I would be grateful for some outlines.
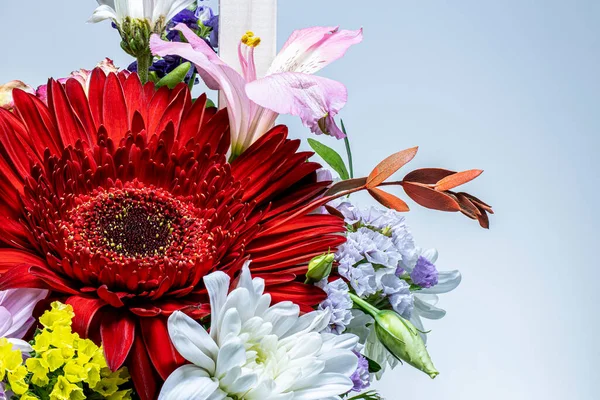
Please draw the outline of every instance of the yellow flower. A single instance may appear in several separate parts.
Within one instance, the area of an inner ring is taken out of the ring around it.
[[[21,351],[17,349],[13,349],[13,345],[5,338],[0,338],[0,381],[4,379],[6,375],[14,372],[18,370],[22,366],[23,360]]]
[[[97,364],[93,364],[89,363],[91,364],[87,364],[85,370],[87,374],[85,380],[85,382],[89,384],[90,387],[94,387],[99,383],[101,379],[100,372],[100,368]]]
[[[11,389],[15,394],[20,395],[26,393],[30,386],[25,382],[25,378],[27,375],[27,370],[24,365],[20,365],[14,370],[8,373],[8,381],[10,385]]]
[[[50,329],[54,329],[60,326],[70,326],[73,318],[74,314],[72,306],[68,305],[58,302],[53,302],[51,305],[52,309],[44,313],[40,319],[40,323],[45,327]]]
[[[121,390],[105,398],[108,400],[131,400],[131,390]]]
[[[26,393],[21,396],[20,400],[39,400],[39,397],[38,397],[34,395],[29,393]]]
[[[72,383],[77,383],[86,380],[88,375],[85,368],[77,363],[75,360],[69,360],[65,365],[63,369],[65,378]]]
[[[77,334],[73,334],[70,326],[56,326],[53,330],[50,335],[50,344],[55,347],[61,350],[62,355],[65,359],[69,359],[73,357],[75,353],[75,348],[79,340],[79,336]]]
[[[82,339],[77,342],[77,361],[82,365],[88,363],[92,358],[96,356],[100,348],[94,343],[88,339]]]
[[[96,392],[106,397],[115,394],[119,390],[118,386],[117,379],[111,378],[104,378],[95,386],[92,389]]]
[[[48,350],[50,347],[51,338],[51,334],[49,331],[43,330],[42,332],[36,335],[34,339],[34,343],[32,347],[36,353],[41,353]]]
[[[85,400],[86,398],[83,392],[83,389],[76,385],[71,383],[63,376],[59,376],[57,381],[50,395],[50,400]]]
[[[31,380],[33,384],[39,387],[43,387],[47,385],[49,381],[48,375],[49,369],[48,363],[42,358],[28,358],[25,363],[27,367],[27,370],[33,374]]]
[[[57,348],[55,349],[51,349],[47,351],[42,354],[42,358],[47,364],[51,372],[53,372],[65,364],[65,358],[63,357],[61,349]]]

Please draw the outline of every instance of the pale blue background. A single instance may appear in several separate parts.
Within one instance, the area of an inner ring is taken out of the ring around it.
[[[404,366],[378,384],[388,399],[568,399],[597,400],[594,388],[600,378],[595,361],[600,358],[598,271],[598,172],[600,76],[600,1],[471,0],[431,1],[284,0],[280,2],[280,44],[293,29],[314,25],[341,25],[346,28],[365,27],[365,43],[352,49],[345,58],[324,70],[322,74],[348,84],[351,99],[343,114],[350,131],[360,174],[367,174],[376,162],[391,152],[419,144],[422,148],[412,167],[439,166],[455,169],[483,168],[487,172],[467,189],[493,204],[497,213],[488,232],[464,217],[415,209],[408,217],[420,246],[437,246],[441,255],[438,267],[445,269],[460,268],[465,276],[460,289],[444,297],[440,305],[450,311],[443,321],[427,324],[431,329],[429,350],[442,374],[434,381]],[[79,67],[90,67],[106,55],[125,67],[129,59],[119,49],[116,33],[106,24],[91,26],[84,23],[96,4],[91,0],[47,1],[0,1],[1,33],[0,81],[20,79],[37,85],[51,75],[60,77]],[[286,119],[296,136],[305,132],[294,119]],[[330,138],[326,143],[343,148]]]

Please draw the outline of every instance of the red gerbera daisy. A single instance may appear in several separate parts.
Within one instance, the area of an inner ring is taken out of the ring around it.
[[[252,259],[252,274],[263,277],[274,300],[292,299],[306,309],[324,299],[319,289],[296,281],[295,273],[305,273],[308,260],[343,243],[343,219],[330,215],[295,214],[324,193],[328,183],[315,180],[319,164],[306,161],[312,153],[298,152],[299,141],[286,139],[287,129],[281,125],[270,131],[232,163],[225,161],[229,145],[229,128],[226,112],[205,107],[205,95],[193,102],[186,85],[156,90],[152,84],[142,86],[136,73],[127,77],[94,70],[87,96],[77,80],[70,80],[63,85],[51,80],[48,87],[48,107],[33,95],[15,90],[15,112],[0,110],[0,274],[0,290],[23,287],[51,289],[53,297],[61,297],[75,308],[74,330],[86,337],[99,332],[108,362],[113,370],[127,364],[141,399],[152,399],[157,392],[157,375],[164,379],[183,361],[170,343],[165,322],[169,314],[180,309],[199,319],[209,312],[201,278],[217,268],[234,276],[245,260]]]

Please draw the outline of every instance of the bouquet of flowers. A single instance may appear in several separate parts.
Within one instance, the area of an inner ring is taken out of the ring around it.
[[[438,295],[456,289],[462,277],[458,271],[437,271],[437,252],[416,246],[403,214],[410,206],[389,190],[400,187],[416,204],[430,209],[464,214],[487,228],[490,205],[455,188],[481,175],[480,169],[458,172],[437,168],[414,169],[398,181],[390,178],[416,156],[417,147],[401,151],[376,164],[368,177],[354,177],[350,142],[344,125],[336,118],[349,98],[344,84],[313,74],[362,41],[362,30],[315,27],[294,31],[277,55],[269,55],[275,37],[260,38],[233,17],[274,4],[277,0],[222,0],[219,17],[208,5],[196,0],[99,0],[90,22],[109,20],[122,37],[121,48],[136,59],[127,69],[118,69],[108,58],[91,70],[82,69],[35,89],[22,81],[11,81],[0,89],[0,399],[132,399],[224,399],[251,400],[380,399],[370,383],[403,362],[435,378],[438,374],[426,347],[427,333],[421,319],[440,319],[446,312],[436,306]],[[327,167],[314,161],[312,152],[299,151],[300,139],[289,139],[287,126],[275,125],[279,114],[297,115],[311,132],[345,141],[346,157],[312,137],[307,141]],[[367,191],[382,207],[358,208],[350,194]],[[219,99],[191,93],[200,81],[219,93]],[[258,27],[273,37],[274,18],[259,18]],[[232,32],[246,32],[232,41]],[[268,48],[259,57],[261,42]]]

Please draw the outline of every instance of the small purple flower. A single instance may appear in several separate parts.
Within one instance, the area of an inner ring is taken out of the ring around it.
[[[210,45],[214,48],[218,47],[219,35],[219,15],[215,15],[203,24],[206,26],[212,28],[212,30],[210,34]]]
[[[411,274],[411,278],[414,283],[419,286],[423,288],[430,288],[438,284],[438,272],[434,264],[421,255],[418,259],[414,269]]]
[[[370,385],[370,377],[368,361],[364,356],[356,351],[354,351],[358,358],[358,365],[356,370],[351,377],[354,384],[352,391],[359,392],[369,387]]]
[[[195,13],[195,17],[198,21],[207,26],[206,23],[215,17],[214,13],[211,7],[205,6],[200,6],[196,9]]]

